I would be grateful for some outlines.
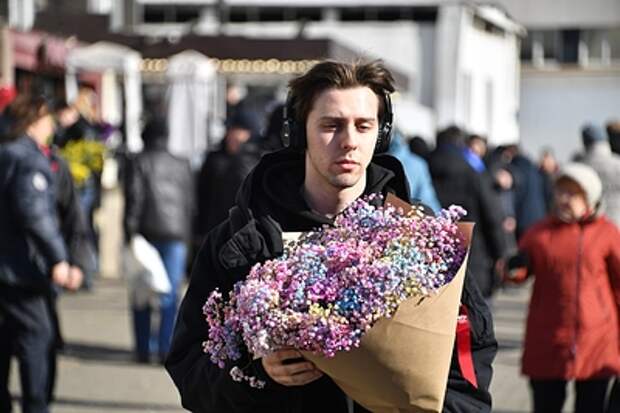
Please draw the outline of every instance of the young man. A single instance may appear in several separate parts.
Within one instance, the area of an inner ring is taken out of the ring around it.
[[[386,194],[390,192],[406,200],[409,196],[405,177],[400,162],[388,156],[373,156],[388,148],[392,120],[388,94],[394,91],[392,76],[380,62],[353,65],[325,61],[291,82],[283,132],[288,148],[265,156],[245,181],[237,196],[237,203],[230,211],[229,218],[209,233],[196,261],[191,281],[178,317],[171,352],[165,365],[181,393],[183,406],[194,412],[324,412],[344,413],[348,411],[346,397],[333,381],[293,349],[281,350],[261,359],[248,358],[246,372],[267,381],[267,387],[259,390],[233,381],[229,374],[231,364],[222,369],[211,363],[201,344],[209,334],[201,309],[210,292],[217,288],[224,294],[247,275],[252,265],[280,255],[283,247],[282,231],[307,231],[322,225],[333,223],[333,218],[358,197],[373,193]],[[455,412],[490,411],[490,396],[487,391],[491,374],[491,363],[496,351],[490,316],[479,293],[471,283],[467,281],[462,301],[470,304],[470,315],[475,339],[472,346],[479,387],[472,386],[461,375],[454,354],[446,396],[445,411]],[[356,405],[356,412],[365,411]]]

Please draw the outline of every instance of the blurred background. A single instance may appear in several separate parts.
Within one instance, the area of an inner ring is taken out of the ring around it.
[[[0,0],[0,110],[16,96],[36,91],[54,102],[67,101],[97,132],[97,138],[104,146],[102,167],[96,170],[98,201],[84,207],[91,219],[98,265],[84,292],[61,298],[60,309],[65,345],[60,357],[55,412],[88,412],[181,411],[175,388],[159,364],[134,363],[132,328],[122,261],[125,169],[132,158],[144,148],[142,129],[150,118],[168,119],[167,151],[188,161],[200,182],[208,154],[221,149],[228,130],[240,126],[251,131],[249,140],[263,153],[279,147],[278,134],[270,135],[269,115],[285,100],[287,82],[321,60],[382,59],[395,75],[398,91],[393,97],[397,134],[424,160],[435,146],[437,133],[456,126],[469,143],[475,135],[484,143],[483,159],[515,150],[544,175],[557,170],[557,165],[576,158],[584,151],[583,126],[594,125],[603,135],[607,126],[612,150],[617,151],[611,135],[620,133],[620,0],[496,0],[481,2],[442,0]],[[495,412],[529,412],[528,381],[519,374],[523,326],[530,292],[527,285],[521,288],[499,286],[491,292],[500,347],[493,386]],[[512,188],[518,166],[491,168],[500,192]],[[189,244],[188,269],[192,254],[210,224],[200,223]],[[11,384],[17,409],[19,398],[18,374],[15,368]],[[508,206],[504,218],[519,218],[519,212]],[[515,222],[503,222],[505,232],[515,233]]]

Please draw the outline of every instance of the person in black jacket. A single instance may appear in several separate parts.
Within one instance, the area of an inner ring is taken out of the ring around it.
[[[267,382],[265,388],[259,390],[233,380],[229,373],[232,363],[220,370],[203,351],[201,343],[208,337],[208,327],[201,310],[210,292],[217,288],[226,295],[236,282],[244,279],[253,265],[281,255],[283,251],[282,231],[308,231],[324,225],[332,225],[334,217],[358,197],[364,195],[393,193],[403,199],[409,199],[407,183],[401,164],[389,155],[373,155],[388,148],[392,114],[387,110],[388,94],[394,91],[392,76],[380,62],[350,64],[324,62],[316,65],[304,75],[292,81],[283,137],[288,141],[288,148],[264,156],[242,185],[228,219],[209,232],[195,263],[189,286],[178,316],[171,350],[165,365],[180,393],[183,406],[192,412],[261,413],[348,412],[346,396],[333,381],[293,349],[284,349],[255,360],[248,355],[246,372]],[[472,385],[463,378],[454,352],[444,406],[444,412],[489,412],[491,401],[488,389],[491,377],[491,364],[497,348],[489,311],[474,284],[467,280],[462,300],[470,307],[473,359],[478,377],[478,388]],[[356,405],[355,412],[365,411]]]
[[[194,206],[192,173],[189,161],[172,155],[167,149],[168,131],[166,120],[154,117],[145,127],[142,135],[146,149],[129,163],[125,191],[125,210],[124,221],[125,239],[129,242],[134,235],[140,234],[156,248],[161,257],[172,287],[171,292],[160,295],[160,319],[157,351],[162,362],[168,352],[178,303],[178,288],[183,277],[187,252],[187,246]],[[151,333],[151,309],[149,305],[139,307],[133,302],[133,317],[136,346],[136,357],[139,362],[148,362],[151,351],[149,346]]]
[[[54,179],[54,191],[56,195],[56,205],[61,233],[66,244],[68,255],[68,261],[70,265],[70,276],[75,282],[84,280],[84,273],[94,273],[96,268],[95,258],[96,254],[87,222],[79,203],[77,190],[73,181],[69,167],[65,160],[59,155],[56,147],[52,146],[50,153],[51,167]],[[58,288],[52,288],[50,292],[49,301],[50,314],[52,319],[53,341],[50,351],[49,364],[48,401],[53,402],[56,381],[57,361],[57,354],[64,346],[59,315],[57,309],[57,301],[62,291]]]
[[[11,412],[11,400],[8,390],[8,379],[10,359],[14,351],[19,361],[22,386],[22,411],[26,413],[48,412],[47,388],[48,382],[48,355],[53,337],[48,299],[52,285],[76,289],[80,282],[70,270],[67,249],[59,227],[55,199],[54,186],[47,145],[53,131],[54,124],[45,99],[22,96],[14,102],[11,109],[14,122],[10,141],[0,148],[0,338],[0,411]]]
[[[503,217],[500,199],[493,189],[492,179],[480,161],[481,168],[478,173],[467,160],[465,154],[465,143],[466,135],[458,127],[452,126],[441,131],[438,135],[436,148],[429,157],[429,167],[435,189],[442,207],[447,207],[452,204],[457,204],[466,209],[467,213],[465,220],[475,222],[474,234],[469,259],[469,267],[484,297],[490,299],[499,282],[499,277],[495,270],[498,260],[503,259],[507,253],[506,238],[502,228]]]
[[[228,210],[234,205],[235,195],[245,178],[258,161],[260,157],[259,148],[249,140],[259,132],[257,117],[240,102],[235,109],[234,113],[227,121],[227,131],[221,146],[215,151],[208,153],[199,173],[197,185],[197,200],[198,204],[196,234],[201,243],[205,235],[218,224],[227,218]]]

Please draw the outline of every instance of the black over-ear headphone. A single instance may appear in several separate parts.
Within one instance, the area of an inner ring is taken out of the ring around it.
[[[290,92],[283,110],[283,123],[281,137],[284,146],[299,152],[303,152],[307,146],[305,125],[300,125],[296,118],[294,106],[296,101]],[[374,154],[386,152],[390,145],[393,120],[393,112],[390,94],[386,91],[380,95],[383,100],[384,108],[384,112],[379,124],[377,141],[375,147]]]

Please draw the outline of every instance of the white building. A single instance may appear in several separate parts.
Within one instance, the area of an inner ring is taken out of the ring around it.
[[[602,126],[612,119],[620,120],[620,0],[497,0],[514,17],[529,30],[522,48],[521,96],[519,122],[523,147],[534,156],[544,147],[551,147],[561,160],[567,160],[576,152],[581,150],[580,129],[585,122],[592,122]]]
[[[250,36],[330,36],[362,52],[385,59],[390,65],[408,73],[407,93],[424,106],[431,109],[439,127],[454,121],[475,131],[489,134],[493,142],[500,143],[519,139],[526,150],[536,156],[542,147],[551,146],[563,161],[580,148],[579,129],[587,121],[600,124],[620,116],[617,103],[620,99],[620,0],[488,0],[483,3],[499,6],[528,30],[520,51],[522,66],[518,68],[512,50],[518,42],[519,28],[499,13],[449,0],[71,0],[6,0],[4,8],[13,5],[13,12],[2,11],[16,26],[27,27],[33,21],[34,6],[81,8],[93,13],[110,13],[113,28],[121,31],[147,34],[173,39],[189,32],[242,34]],[[515,112],[518,117],[517,127],[514,121]]]
[[[519,135],[517,119],[519,98],[519,39],[526,32],[502,12],[492,7],[440,0],[313,0],[193,0],[173,1],[151,0],[117,0],[117,7],[112,8],[113,20],[118,29],[151,36],[181,36],[189,31],[196,33],[238,35],[249,37],[308,38],[330,38],[368,57],[382,58],[388,65],[408,75],[408,84],[399,85],[402,94],[394,98],[399,126],[408,134],[419,134],[430,140],[434,139],[435,129],[455,123],[471,131],[488,136],[491,142],[498,144],[516,141]]]

